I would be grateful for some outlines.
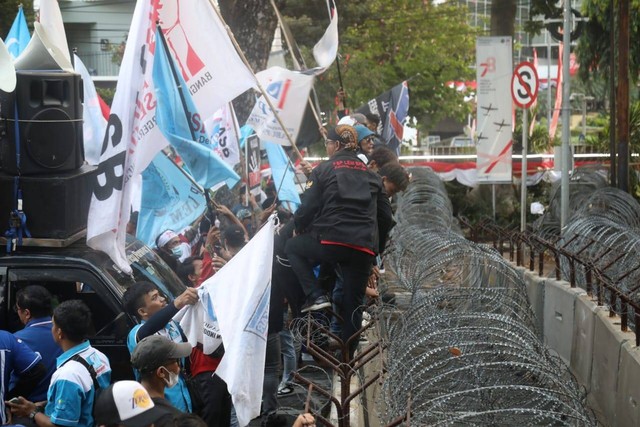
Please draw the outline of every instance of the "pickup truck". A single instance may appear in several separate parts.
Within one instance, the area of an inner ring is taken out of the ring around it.
[[[54,304],[70,299],[80,299],[92,310],[93,324],[90,343],[109,357],[112,369],[112,381],[134,378],[126,343],[127,333],[136,324],[136,320],[123,311],[122,296],[126,289],[136,281],[144,280],[153,282],[170,302],[186,288],[171,269],[157,256],[153,250],[139,241],[132,238],[127,242],[126,250],[128,259],[132,264],[133,272],[131,276],[122,273],[105,253],[86,247],[83,238],[65,247],[21,246],[18,251],[11,254],[0,254],[0,329],[14,332],[22,327],[18,317],[14,310],[16,293],[20,288],[33,284],[42,285],[50,291],[54,298]]]

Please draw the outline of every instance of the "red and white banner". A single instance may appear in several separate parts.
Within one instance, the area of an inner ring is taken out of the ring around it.
[[[257,74],[256,76],[269,97],[272,104],[290,136],[295,142],[313,83],[313,76],[279,67],[272,67]],[[276,119],[270,107],[262,95],[257,101],[246,123],[252,127],[261,140],[288,146],[291,145],[287,136]]]
[[[512,44],[511,37],[478,37],[476,45],[477,71],[477,110],[478,130],[476,135],[477,161],[478,182],[485,183],[511,182],[511,165],[512,143],[512,100],[509,94],[512,75]]]
[[[549,135],[551,143],[553,142],[557,128],[561,110],[562,106],[563,88],[562,90],[563,84],[562,62],[563,52],[563,44],[559,42],[558,47],[558,56],[557,77],[556,96],[552,118],[549,129]]]
[[[129,218],[133,195],[141,183],[140,175],[159,151],[168,143],[156,125],[155,114],[156,103],[152,75],[155,46],[155,27],[157,21],[161,27],[170,50],[189,89],[199,113],[189,117],[195,130],[204,125],[202,117],[209,117],[231,100],[255,84],[255,78],[239,57],[220,18],[207,0],[180,1],[176,0],[139,0],[136,5],[122,63],[115,95],[101,152],[88,219],[87,242],[90,247],[107,252],[122,271],[129,272],[130,267],[125,255],[125,228]]]

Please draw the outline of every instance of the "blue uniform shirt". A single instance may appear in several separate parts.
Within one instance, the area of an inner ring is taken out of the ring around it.
[[[3,424],[7,423],[6,416],[4,391],[8,390],[10,375],[13,371],[18,375],[25,373],[34,367],[41,359],[40,355],[32,351],[27,345],[7,331],[0,330],[0,365],[3,369],[0,369],[0,383],[1,387],[0,394],[0,418]]]
[[[61,348],[55,343],[51,332],[52,324],[51,317],[45,317],[30,320],[23,329],[14,333],[14,335],[28,345],[32,350],[40,355],[47,371],[47,375],[42,379],[27,399],[33,402],[39,402],[47,399],[47,393],[52,375],[56,369],[56,358],[62,354]],[[11,390],[17,381],[15,373],[11,377]]]
[[[165,398],[176,408],[183,412],[192,412],[192,404],[190,395],[182,375],[180,375],[178,383],[173,388],[165,388]],[[183,343],[179,325],[173,319],[164,328],[156,333],[177,343]],[[141,321],[141,323],[133,327],[128,336],[127,345],[130,353],[132,354],[138,342],[137,333],[144,321]],[[133,369],[137,380],[141,379],[138,371]]]
[[[57,425],[75,427],[94,427],[94,422],[92,413],[95,394],[95,387],[89,371],[80,363],[74,360],[70,360],[73,356],[78,355],[87,361],[96,371],[98,384],[105,389],[110,383],[111,370],[107,356],[90,346],[90,342],[86,341],[62,353],[56,360],[57,368],[52,377],[48,393],[45,414],[50,417],[51,422]]]

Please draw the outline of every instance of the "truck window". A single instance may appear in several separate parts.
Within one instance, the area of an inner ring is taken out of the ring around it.
[[[128,323],[128,316],[121,315],[122,309],[117,304],[114,296],[104,285],[100,279],[91,273],[80,269],[64,268],[8,268],[7,281],[7,304],[2,304],[8,306],[7,315],[3,319],[6,323],[6,329],[12,332],[22,328],[17,315],[14,311],[17,293],[20,289],[30,285],[40,285],[46,288],[53,296],[54,306],[66,300],[75,299],[81,300],[88,306],[92,313],[93,322],[91,336],[96,338],[116,340],[124,340],[129,329],[133,325]]]
[[[123,293],[129,286],[138,281],[149,281],[155,284],[162,293],[166,296],[168,301],[172,301],[177,296],[184,292],[185,286],[176,275],[152,249],[137,240],[129,240],[126,248],[127,258],[131,265],[133,271],[132,276],[122,273],[109,259],[102,267],[105,271],[113,277],[120,287]]]

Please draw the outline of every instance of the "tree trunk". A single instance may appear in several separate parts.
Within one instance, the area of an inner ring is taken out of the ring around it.
[[[269,0],[219,0],[220,12],[233,33],[241,49],[245,55],[254,72],[259,72],[266,68],[277,22],[277,18]],[[233,102],[240,125],[245,122],[255,102],[253,91],[248,91]]]
[[[490,32],[491,36],[509,36],[514,37],[515,32],[516,0],[493,0],[491,4],[491,28]]]

